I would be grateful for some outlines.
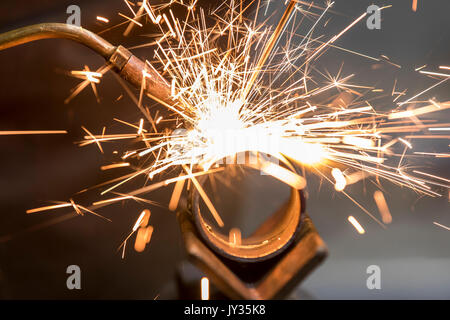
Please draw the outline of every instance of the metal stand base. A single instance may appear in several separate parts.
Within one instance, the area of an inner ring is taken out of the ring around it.
[[[318,234],[308,214],[302,213],[300,230],[295,239],[283,253],[267,261],[246,263],[232,261],[218,255],[207,246],[198,233],[187,211],[182,211],[177,214],[185,246],[189,260],[205,274],[220,292],[230,299],[247,299],[251,300],[266,299],[283,299],[309,274],[327,257],[327,249],[325,244]]]

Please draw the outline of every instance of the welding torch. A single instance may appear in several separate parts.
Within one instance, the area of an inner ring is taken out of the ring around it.
[[[225,235],[210,227],[202,217],[198,192],[192,192],[188,213],[182,210],[178,215],[188,257],[208,275],[222,291],[232,298],[259,299],[279,298],[285,295],[327,256],[326,247],[305,212],[305,201],[303,193],[293,189],[289,200],[264,223],[257,230],[253,235],[240,245],[230,244]],[[105,58],[108,64],[124,79],[136,87],[141,89],[152,99],[166,106],[174,106],[177,102],[172,99],[171,86],[150,63],[142,61],[121,45],[115,46],[99,36],[81,27],[60,23],[42,23],[21,28],[0,34],[0,50],[6,49],[37,40],[53,38],[69,39],[83,44]],[[258,66],[260,70],[278,38],[273,36]],[[281,30],[289,17],[285,15],[277,29]],[[258,73],[256,71],[245,92],[255,80]],[[293,10],[294,1],[289,5]]]
[[[101,37],[86,29],[73,25],[61,23],[43,23],[24,27],[1,34],[0,35],[0,50],[6,49],[37,40],[54,38],[67,39],[75,41],[84,45],[91,49],[105,58],[106,60],[120,76],[137,88],[143,88],[144,92],[151,98],[159,103],[173,105],[174,101],[171,98],[171,89],[170,85],[156,70],[150,63],[142,61],[121,45],[115,46],[110,43]]]

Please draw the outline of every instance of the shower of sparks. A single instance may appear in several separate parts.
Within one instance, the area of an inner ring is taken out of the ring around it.
[[[327,18],[335,2],[329,2],[322,8],[313,3],[297,0],[289,1],[280,21],[275,27],[263,22],[271,17],[268,10],[270,2],[253,1],[247,5],[233,0],[225,2],[209,13],[191,3],[172,1],[168,4],[153,6],[146,0],[132,6],[130,1],[125,1],[133,16],[118,13],[126,20],[128,34],[132,27],[142,27],[146,20],[160,29],[160,36],[150,43],[141,45],[155,47],[152,60],[171,85],[171,104],[165,104],[168,110],[153,113],[142,104],[142,89],[140,98],[132,97],[143,116],[136,124],[114,119],[132,131],[126,134],[94,134],[83,128],[87,134],[79,146],[94,144],[103,152],[102,143],[117,141],[130,141],[120,163],[104,166],[103,170],[126,166],[135,169],[133,173],[101,185],[104,189],[101,194],[109,193],[142,175],[149,180],[177,170],[178,177],[157,182],[115,198],[99,201],[94,204],[130,199],[138,201],[136,196],[175,183],[169,207],[175,211],[184,188],[193,186],[197,189],[218,225],[223,227],[222,219],[196,177],[214,174],[223,164],[236,163],[260,170],[300,190],[306,186],[306,179],[297,172],[296,165],[317,174],[335,184],[335,189],[345,195],[378,222],[375,218],[344,191],[346,187],[372,176],[378,185],[381,178],[420,193],[436,197],[441,196],[438,188],[449,188],[449,181],[433,175],[411,170],[406,161],[410,151],[415,156],[447,156],[449,154],[422,152],[414,148],[413,139],[450,139],[447,135],[422,135],[423,131],[445,131],[450,124],[423,120],[418,117],[450,109],[450,102],[438,102],[424,97],[429,91],[443,84],[450,78],[448,74],[422,70],[426,65],[415,70],[437,81],[428,88],[411,96],[394,81],[392,106],[375,107],[367,93],[383,93],[381,89],[352,82],[355,74],[346,74],[341,66],[336,75],[320,70],[314,63],[331,48],[400,67],[385,56],[376,58],[339,47],[336,42],[367,16],[365,12],[333,36],[317,35],[319,27]],[[95,84],[110,67],[105,66],[92,73],[87,67],[82,71],[72,71],[72,75],[84,80],[74,91],[69,100],[90,84],[98,98]],[[387,204],[382,194],[374,196],[385,223],[389,223]],[[186,18],[182,20],[174,16],[171,6],[176,5],[186,10]],[[348,219],[361,235],[365,231],[351,215]],[[239,241],[237,233],[229,234],[233,241]],[[135,226],[127,239],[140,228]],[[143,70],[143,80],[149,75]],[[147,239],[142,230],[140,238]],[[413,8],[417,8],[417,1],[413,1]],[[450,67],[440,66],[445,71]]]

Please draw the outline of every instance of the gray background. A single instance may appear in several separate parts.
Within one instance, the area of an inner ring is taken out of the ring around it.
[[[155,228],[151,244],[143,254],[128,250],[124,261],[115,250],[130,230],[142,207],[134,203],[116,204],[99,212],[114,220],[111,224],[90,215],[66,220],[64,210],[27,216],[25,210],[46,204],[47,200],[66,200],[79,190],[114,177],[114,173],[101,173],[99,167],[107,163],[108,156],[102,156],[95,147],[78,148],[73,142],[82,139],[81,125],[99,133],[103,125],[114,126],[113,117],[135,122],[139,114],[128,97],[116,102],[117,96],[123,91],[111,75],[107,75],[98,87],[102,100],[98,105],[91,91],[86,90],[66,106],[63,102],[78,81],[63,74],[63,70],[81,69],[85,63],[92,69],[102,65],[103,60],[80,45],[61,40],[46,40],[1,52],[0,130],[67,129],[70,134],[59,136],[0,137],[0,151],[0,297],[15,299],[44,298],[85,299],[109,299],[113,298],[142,299],[155,298],[172,280],[176,267],[183,257],[182,243],[174,214],[162,208],[152,207],[151,223]],[[437,199],[425,198],[407,189],[384,183],[386,197],[393,215],[393,223],[384,230],[371,220],[350,201],[325,184],[320,187],[318,177],[308,175],[308,211],[322,237],[329,247],[330,255],[326,262],[308,278],[294,296],[298,298],[331,299],[450,299],[450,232],[434,225],[433,220],[450,227],[449,203],[447,196]],[[449,0],[420,0],[417,13],[411,12],[411,0],[396,0],[393,7],[382,12],[382,30],[370,32],[362,22],[337,43],[346,48],[374,56],[384,54],[403,66],[401,70],[387,65],[370,73],[370,61],[331,49],[320,61],[320,66],[335,73],[343,60],[346,73],[358,73],[358,82],[376,85],[389,91],[397,77],[401,88],[409,88],[409,93],[417,92],[435,82],[413,72],[415,67],[427,64],[430,70],[450,63]],[[0,32],[38,22],[65,22],[65,10],[69,4],[78,4],[82,9],[82,26],[97,32],[105,27],[94,20],[96,15],[108,16],[113,24],[122,21],[116,11],[127,13],[127,9],[121,1],[32,1],[22,2],[3,0],[0,4]],[[364,11],[371,2],[359,0],[337,0],[333,17],[325,31],[329,36],[338,32]],[[377,213],[372,197],[374,188],[369,183],[351,186],[348,191],[370,211]],[[82,291],[66,290],[66,267],[71,264],[80,265],[82,272]],[[366,287],[366,267],[372,264],[381,266],[382,290],[369,291]],[[429,162],[418,159],[418,163],[429,171],[450,178],[448,159]],[[143,42],[139,31],[124,41],[120,35],[124,28],[103,34],[110,42],[131,45]],[[278,187],[267,185],[264,192],[245,198],[257,210],[260,197],[277,196]],[[450,98],[448,84],[432,91],[429,96],[445,102]],[[346,219],[349,214],[355,216],[366,229],[366,235],[358,235]],[[172,190],[163,189],[149,194],[149,198],[167,204]],[[448,151],[448,140],[418,145],[429,150]],[[151,55],[151,50],[135,50],[139,56]],[[449,122],[449,113],[441,113],[440,121]],[[82,198],[83,204],[94,200],[94,196]],[[142,186],[141,180],[128,188]],[[389,2],[374,1],[381,6]],[[110,153],[114,147],[105,147]]]

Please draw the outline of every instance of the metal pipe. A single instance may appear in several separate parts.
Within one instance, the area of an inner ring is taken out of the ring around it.
[[[218,254],[236,262],[247,263],[266,261],[282,253],[292,242],[296,236],[300,227],[301,215],[305,208],[305,200],[301,191],[291,188],[290,197],[287,202],[276,211],[249,237],[241,239],[241,243],[231,243],[228,236],[215,226],[207,221],[203,216],[200,204],[201,198],[196,188],[193,188],[191,193],[190,206],[194,223],[201,236],[210,248]],[[197,180],[202,184],[206,181],[206,177],[202,177]]]

